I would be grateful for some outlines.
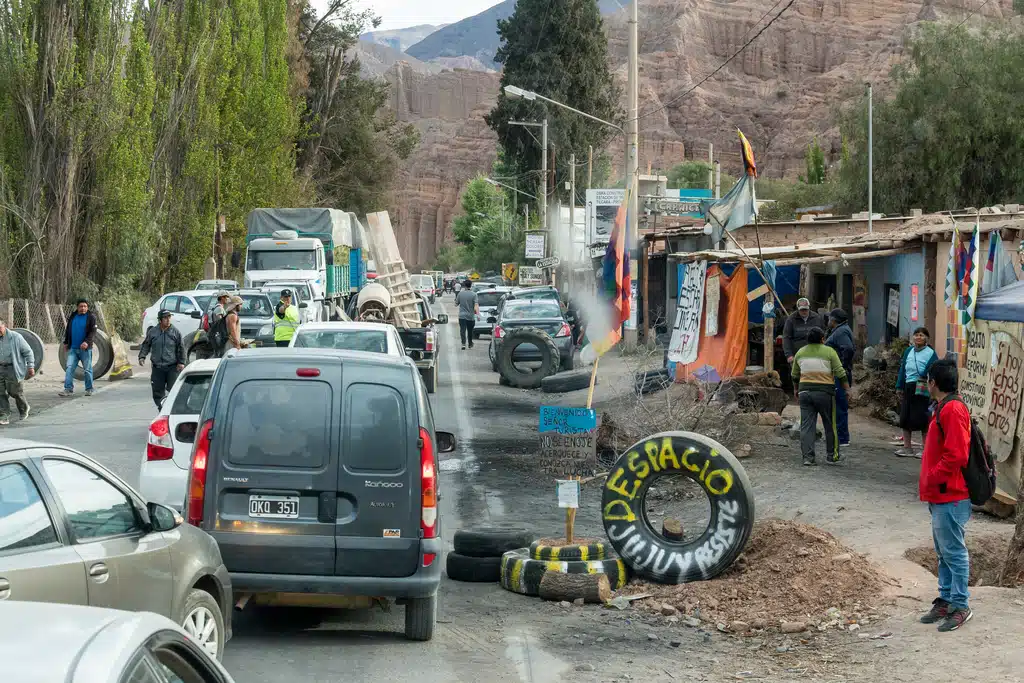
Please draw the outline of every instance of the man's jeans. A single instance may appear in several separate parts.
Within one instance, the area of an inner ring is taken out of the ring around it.
[[[70,348],[67,353],[67,362],[64,386],[64,390],[68,392],[73,392],[74,388],[73,380],[75,371],[80,361],[84,371],[84,381],[86,391],[93,391],[93,376],[92,349],[83,350],[79,348]]]
[[[475,324],[475,320],[467,320],[459,318],[460,330],[460,337],[462,345],[465,346],[467,343],[471,345],[473,344],[473,339]]]
[[[826,460],[837,463],[839,459],[838,439],[835,426],[836,405],[834,396],[826,390],[805,390],[799,392],[799,403],[801,410],[801,424],[800,428],[802,457],[805,462],[815,462],[815,446],[817,427],[817,418],[821,417],[825,436],[826,448]]]
[[[840,381],[836,379],[835,384],[836,418],[836,428],[840,445],[850,443],[849,423],[848,419],[849,407],[848,396]]]
[[[964,609],[968,607],[969,556],[965,541],[965,526],[971,515],[971,503],[969,498],[961,501],[939,504],[929,503],[929,510],[931,514],[933,539],[936,552],[938,556],[938,573],[939,597],[948,603],[954,609]]]

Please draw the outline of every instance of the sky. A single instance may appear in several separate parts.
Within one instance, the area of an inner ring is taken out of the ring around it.
[[[388,30],[426,24],[434,25],[451,23],[479,13],[494,5],[499,4],[500,0],[357,0],[357,5],[365,9],[371,9],[382,18],[382,25],[376,30]],[[313,0],[314,6],[321,8],[326,4],[326,0]]]

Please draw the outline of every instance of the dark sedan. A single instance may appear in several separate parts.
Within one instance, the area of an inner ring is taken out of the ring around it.
[[[561,370],[569,370],[573,369],[573,356],[575,348],[573,344],[571,329],[557,301],[546,299],[506,299],[499,312],[494,328],[489,349],[489,354],[493,371],[498,372],[497,361],[502,341],[512,329],[524,327],[532,327],[542,330],[552,338],[559,353]],[[514,349],[513,363],[528,363],[542,361],[540,350],[533,344],[523,344]]]

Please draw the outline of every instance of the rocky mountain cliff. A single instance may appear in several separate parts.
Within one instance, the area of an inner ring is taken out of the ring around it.
[[[403,51],[440,29],[447,25],[431,25],[425,24],[401,29],[373,31],[362,34],[359,38],[364,41],[380,44],[399,51]]]
[[[642,0],[639,31],[641,38],[641,168],[667,169],[685,157],[706,158],[708,142],[713,143],[726,171],[740,170],[735,130],[740,127],[751,140],[764,173],[774,176],[802,173],[804,148],[815,134],[825,141],[823,147],[839,149],[832,120],[834,109],[863,93],[866,80],[876,84],[878,96],[883,96],[890,68],[900,59],[905,39],[922,21],[961,21],[974,11],[979,18],[1006,19],[1014,15],[1013,0],[799,0],[755,42],[713,78],[683,95],[748,41],[784,4],[769,0]],[[427,263],[444,239],[464,181],[490,168],[495,155],[495,138],[481,119],[496,100],[499,76],[458,70],[422,76],[399,64],[386,74],[393,87],[393,103],[402,118],[416,124],[423,136],[396,193],[394,212],[401,224],[403,253],[410,263]],[[613,64],[621,80],[625,81],[626,18],[619,12],[606,18]],[[609,152],[618,165],[622,147],[616,140]],[[427,38],[432,38],[465,22],[459,22]]]

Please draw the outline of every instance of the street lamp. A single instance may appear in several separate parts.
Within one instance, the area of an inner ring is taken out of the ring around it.
[[[602,119],[552,99],[546,97],[535,92],[523,89],[513,85],[507,85],[504,89],[505,95],[511,99],[524,99],[528,101],[533,101],[540,100],[563,108],[589,119],[615,129],[625,136],[625,130],[620,126],[616,124]]]
[[[507,188],[532,199],[536,200],[538,198],[536,196],[528,193],[519,189],[492,179],[490,178],[485,178],[485,181],[494,186],[498,186]]]

